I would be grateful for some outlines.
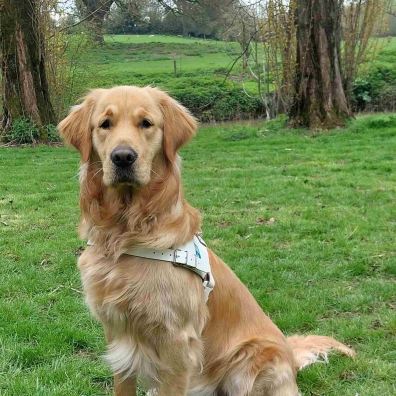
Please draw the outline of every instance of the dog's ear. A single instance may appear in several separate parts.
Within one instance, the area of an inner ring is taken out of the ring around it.
[[[187,109],[175,100],[165,93],[161,92],[160,104],[164,119],[164,127],[163,146],[165,157],[170,161],[174,161],[179,148],[185,144],[194,136],[197,129],[197,122]]]
[[[99,93],[97,89],[88,94],[82,103],[73,107],[70,112],[69,115],[58,124],[58,131],[66,143],[75,147],[80,152],[82,161],[87,163],[92,149],[92,133],[91,118],[97,97]]]

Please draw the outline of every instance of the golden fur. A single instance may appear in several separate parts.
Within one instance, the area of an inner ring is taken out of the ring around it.
[[[137,375],[146,382],[153,395],[166,396],[208,396],[212,395],[245,396],[296,396],[298,392],[296,381],[296,370],[315,361],[320,354],[325,354],[333,348],[349,355],[353,354],[352,350],[328,337],[286,337],[263,312],[247,289],[232,272],[212,251],[208,252],[216,285],[206,305],[201,279],[191,271],[174,266],[170,263],[135,257],[123,254],[128,247],[139,245],[160,249],[180,245],[190,240],[200,229],[200,214],[184,200],[181,184],[178,149],[192,138],[196,130],[196,122],[186,109],[162,91],[151,87],[141,88],[127,86],[92,91],[59,125],[59,129],[66,142],[80,150],[82,163],[80,179],[81,237],[92,241],[93,246],[88,247],[79,259],[79,266],[88,304],[92,312],[103,324],[108,343],[107,358],[115,374],[115,395],[120,396],[135,395]],[[116,171],[110,159],[111,150],[121,145],[133,148],[138,156],[129,182],[118,183]],[[110,128],[103,128],[103,120],[110,122]],[[150,121],[149,127],[143,125],[144,118]]]

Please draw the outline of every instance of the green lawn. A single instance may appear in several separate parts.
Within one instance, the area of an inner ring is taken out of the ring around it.
[[[204,236],[210,247],[229,263],[267,312],[286,334],[309,333],[332,335],[354,347],[359,352],[355,360],[337,356],[332,357],[329,365],[316,365],[299,373],[299,383],[304,396],[395,396],[396,349],[395,286],[396,177],[395,173],[396,115],[362,117],[353,122],[348,129],[319,134],[283,130],[280,122],[204,127],[192,144],[183,151],[185,191],[189,201],[201,210],[204,216]],[[77,153],[60,147],[0,148],[0,272],[2,276],[0,287],[0,396],[111,395],[111,376],[100,357],[105,351],[101,327],[91,319],[84,303],[75,259],[84,244],[76,236],[78,210]]]

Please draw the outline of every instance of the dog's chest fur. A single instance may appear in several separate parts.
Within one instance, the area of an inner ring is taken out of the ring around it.
[[[115,262],[95,252],[94,246],[87,249],[80,258],[78,263],[88,305],[94,316],[102,322],[108,341],[107,359],[115,372],[125,376],[138,375],[154,383],[158,378],[158,371],[166,369],[161,362],[166,361],[160,354],[170,354],[176,345],[186,345],[189,350],[187,358],[198,367],[201,363],[201,347],[200,338],[207,316],[207,309],[204,300],[202,284],[198,276],[187,270],[175,267],[171,263],[151,260],[130,256],[123,256]]]

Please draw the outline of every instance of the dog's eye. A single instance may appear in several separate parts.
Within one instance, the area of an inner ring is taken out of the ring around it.
[[[109,119],[104,120],[100,125],[100,128],[105,129],[109,129],[111,127],[111,123]]]
[[[140,126],[142,127],[140,128],[146,129],[150,128],[153,124],[147,119],[143,119],[143,121],[142,121]]]

